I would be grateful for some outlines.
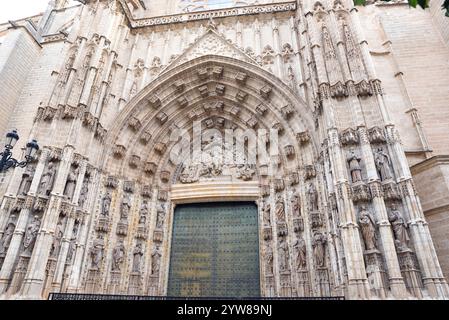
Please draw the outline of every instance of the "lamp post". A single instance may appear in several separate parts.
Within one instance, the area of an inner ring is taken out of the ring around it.
[[[25,160],[21,162],[17,161],[16,159],[12,158],[12,154],[11,150],[12,150],[19,139],[19,136],[16,130],[12,130],[11,132],[7,133],[6,138],[5,147],[4,151],[0,153],[0,173],[6,171],[10,168],[21,167],[26,167],[33,159],[35,155],[39,149],[39,147],[36,140],[32,140],[31,142],[27,143],[26,148]]]

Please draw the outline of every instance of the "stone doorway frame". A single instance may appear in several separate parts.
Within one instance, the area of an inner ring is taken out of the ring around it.
[[[265,296],[264,290],[265,286],[263,272],[262,268],[263,264],[262,248],[263,240],[261,211],[259,207],[260,192],[259,181],[241,182],[219,181],[208,181],[191,184],[176,184],[172,185],[171,190],[170,206],[169,215],[167,221],[167,242],[163,249],[164,250],[162,266],[164,266],[163,271],[162,283],[160,285],[162,295],[167,297],[168,289],[170,263],[172,244],[174,215],[177,205],[196,203],[219,202],[253,202],[256,204],[258,213],[258,227],[259,233],[258,237],[259,245],[259,270],[260,298]]]

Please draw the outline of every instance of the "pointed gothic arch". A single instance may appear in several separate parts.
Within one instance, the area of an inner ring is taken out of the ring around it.
[[[168,137],[171,131],[176,128],[190,130],[193,121],[205,121],[211,118],[220,118],[243,130],[250,128],[267,129],[276,128],[280,130],[280,146],[284,158],[291,158],[290,152],[297,155],[305,150],[301,142],[311,141],[311,154],[306,161],[311,162],[317,154],[318,145],[314,135],[314,123],[312,111],[287,85],[278,78],[255,64],[217,55],[206,55],[186,62],[172,68],[168,68],[154,81],[137,93],[121,112],[108,134],[105,144],[108,152],[104,152],[104,165],[109,168],[116,168],[115,175],[123,176],[127,172],[128,164],[134,160],[132,167],[143,169],[146,163],[151,162],[157,165],[166,164],[168,152],[172,146],[168,144]],[[298,160],[289,165],[293,169],[304,164],[304,158],[301,164]],[[122,162],[117,166],[117,157]]]

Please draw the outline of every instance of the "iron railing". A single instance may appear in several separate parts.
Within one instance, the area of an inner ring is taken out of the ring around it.
[[[237,297],[180,297],[156,296],[123,295],[94,294],[63,293],[50,293],[48,299],[57,301],[66,300],[74,300],[78,301],[83,300],[113,300],[136,301],[159,301],[182,300],[261,300],[265,301],[274,300],[344,300],[345,298],[341,296],[327,297]]]

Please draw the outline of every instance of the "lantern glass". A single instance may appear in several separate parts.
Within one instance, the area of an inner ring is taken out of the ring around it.
[[[26,154],[26,158],[34,158],[34,157],[39,149],[39,147],[36,140],[33,140],[27,144]]]
[[[19,139],[19,138],[18,134],[16,130],[12,130],[11,132],[7,133],[6,137],[5,146],[5,147],[10,149],[13,148]]]

